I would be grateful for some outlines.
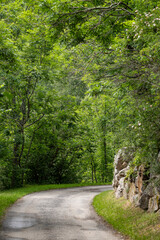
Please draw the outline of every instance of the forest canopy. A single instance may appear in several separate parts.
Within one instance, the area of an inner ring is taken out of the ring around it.
[[[143,164],[151,170],[160,173],[157,161],[157,157],[160,150],[160,126],[159,122],[160,108],[160,61],[160,2],[147,0],[129,0],[119,1],[97,0],[37,0],[33,1],[27,0],[2,0],[0,7],[0,189],[18,187],[28,183],[63,183],[86,182],[107,182],[112,181],[114,155],[120,148],[125,147],[134,153],[133,166]]]

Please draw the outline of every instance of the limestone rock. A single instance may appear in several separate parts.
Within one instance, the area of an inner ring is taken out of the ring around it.
[[[123,192],[123,197],[126,199],[130,198],[129,197],[129,182],[127,181],[125,181]]]
[[[140,193],[142,193],[143,181],[143,177],[144,167],[142,164],[138,169],[138,173],[136,185],[137,185],[138,191]]]
[[[135,206],[138,207],[140,205],[139,200],[140,197],[139,194],[135,194],[133,197],[133,199],[132,199]]]
[[[123,196],[123,194],[125,187],[125,180],[128,169],[129,171],[130,154],[128,158],[127,152],[127,148],[122,148],[124,149],[119,150],[118,154],[115,156],[114,163],[114,176],[112,185],[115,190],[115,194],[116,198],[119,198]]]
[[[130,185],[128,197],[131,203],[132,202],[134,201],[134,196],[136,192],[136,188],[134,183],[131,183]]]
[[[123,192],[124,186],[125,177],[124,177],[120,179],[119,182],[118,188],[116,190],[115,194],[116,198],[119,198],[123,196]]]
[[[160,163],[160,151],[158,155],[157,161]]]
[[[150,197],[148,194],[144,193],[143,193],[139,201],[139,205],[141,209],[142,208],[144,210],[148,210],[148,206]]]
[[[118,153],[115,157],[114,161],[114,165],[117,172],[118,172],[123,169],[127,167],[129,162],[130,162],[131,158],[131,154],[128,153],[127,155],[127,148],[123,148],[121,149],[120,149]]]
[[[151,212],[159,212],[160,210],[160,176],[153,173],[153,175],[149,174],[147,170],[144,165],[136,166],[133,170],[133,165],[130,164],[133,157],[133,153],[128,153],[128,149],[126,148],[122,148],[124,149],[119,150],[118,154],[115,156],[114,163],[114,172],[113,185],[115,193],[115,197],[117,198],[124,197],[125,199],[129,199],[134,205],[139,207],[143,209],[143,210],[147,210]],[[160,162],[160,152],[158,155],[158,162]],[[128,177],[128,172],[131,168],[131,174]]]
[[[150,212],[157,212],[159,210],[160,206],[160,196],[157,195],[149,199],[148,210]]]

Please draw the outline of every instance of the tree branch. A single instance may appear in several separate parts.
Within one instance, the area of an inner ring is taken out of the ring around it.
[[[33,123],[29,124],[26,126],[24,127],[26,128],[31,126],[42,119],[45,115],[44,113],[40,118],[34,121]]]
[[[36,132],[42,125],[39,126],[35,129],[34,129],[33,133],[29,146],[27,154],[26,161],[25,163],[29,162],[28,161],[28,160],[30,153],[31,148],[34,137]]]
[[[141,76],[143,74],[141,73],[142,74],[137,74],[133,76],[128,76],[130,75],[121,74],[125,77],[130,78],[137,78]]]
[[[65,13],[59,13],[59,17],[58,18],[55,22],[55,23],[51,24],[54,26],[59,25],[62,21],[63,23],[63,18],[67,16],[76,15],[82,13],[87,13],[96,11],[99,12],[108,12],[113,10],[126,12],[131,15],[135,15],[136,14],[132,13],[128,10],[127,9],[133,10],[128,6],[128,5],[122,2],[118,2],[120,3],[114,3],[107,7],[95,7],[79,9],[79,10],[71,12],[72,11]],[[120,5],[125,7],[124,8],[120,8],[116,10],[116,8],[120,6]],[[71,10],[76,9],[78,9],[78,7],[73,7],[75,8],[71,8]]]
[[[21,159],[23,154],[25,141],[24,130],[25,129],[22,129],[21,133],[22,135],[22,140],[23,138],[22,143],[22,145],[20,154],[18,159],[18,163],[21,168]]]

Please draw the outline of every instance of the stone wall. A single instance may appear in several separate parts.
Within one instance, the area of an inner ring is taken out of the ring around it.
[[[136,206],[148,211],[153,212],[155,212],[160,211],[160,188],[156,187],[154,183],[153,179],[158,177],[160,176],[152,176],[152,180],[150,175],[143,165],[138,166],[133,168],[133,164],[131,164],[133,158],[133,154],[128,152],[127,148],[122,148],[124,149],[119,150],[118,154],[115,156],[114,163],[114,172],[113,187],[115,191],[115,194],[116,198],[124,197],[125,199],[129,199],[131,203],[132,203]],[[160,156],[158,156],[158,159],[160,159]]]

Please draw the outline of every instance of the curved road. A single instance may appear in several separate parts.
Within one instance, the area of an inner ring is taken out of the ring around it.
[[[123,238],[108,227],[94,212],[91,206],[92,201],[94,196],[103,191],[112,189],[111,186],[92,186],[86,187],[64,189],[44,191],[28,195],[17,201],[9,210],[3,222],[0,237],[1,240],[119,240]]]

